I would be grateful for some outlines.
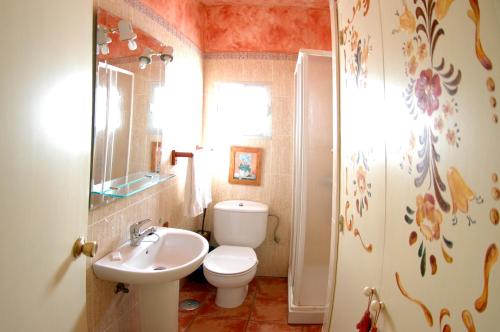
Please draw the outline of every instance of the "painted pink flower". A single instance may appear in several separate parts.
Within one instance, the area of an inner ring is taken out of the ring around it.
[[[433,112],[439,108],[439,97],[442,92],[441,88],[440,79],[438,75],[433,73],[431,69],[421,71],[420,76],[417,81],[415,87],[415,95],[418,100],[417,104],[420,109],[425,113],[431,116]]]
[[[446,136],[446,138],[449,144],[452,145],[456,145],[457,139],[456,135],[456,131],[452,129],[448,129]]]
[[[441,116],[437,116],[434,120],[434,126],[435,130],[441,133],[443,130],[444,125],[444,121],[442,117]]]
[[[366,171],[360,166],[356,172],[357,182],[358,189],[361,194],[365,193],[367,187],[366,182]]]

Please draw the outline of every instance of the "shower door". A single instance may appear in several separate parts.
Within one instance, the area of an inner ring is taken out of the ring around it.
[[[294,142],[294,171],[292,237],[291,256],[289,276],[289,323],[321,323],[326,303],[330,246],[332,187],[332,80],[331,72],[332,60],[329,52],[311,51],[300,51],[295,74],[296,78],[296,108]]]

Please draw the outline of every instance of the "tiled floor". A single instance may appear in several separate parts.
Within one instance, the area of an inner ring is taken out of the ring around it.
[[[215,288],[204,281],[189,279],[182,288],[180,292],[180,301],[187,299],[196,299],[202,304],[196,311],[179,311],[179,332],[186,332],[275,332],[290,331],[317,332],[321,331],[321,325],[287,325],[287,278],[257,277],[250,283],[248,295],[244,303],[239,308],[227,309],[220,308],[215,305]]]

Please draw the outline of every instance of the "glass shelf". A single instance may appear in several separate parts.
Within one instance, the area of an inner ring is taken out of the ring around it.
[[[163,182],[175,176],[174,174],[161,175],[157,173],[147,172],[137,172],[124,177],[116,179],[92,186],[92,194],[102,195],[115,198],[123,198],[131,196],[155,185]]]

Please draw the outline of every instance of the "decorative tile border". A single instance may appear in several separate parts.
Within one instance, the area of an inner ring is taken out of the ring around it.
[[[216,59],[219,60],[273,60],[296,61],[298,54],[277,53],[267,52],[211,52],[209,53],[204,53],[202,57],[206,60]]]
[[[134,9],[143,14],[155,22],[161,25],[168,32],[174,36],[179,40],[189,47],[196,51],[200,56],[202,53],[200,47],[193,42],[189,38],[158,14],[152,9],[145,5],[139,0],[122,0],[129,5]]]

